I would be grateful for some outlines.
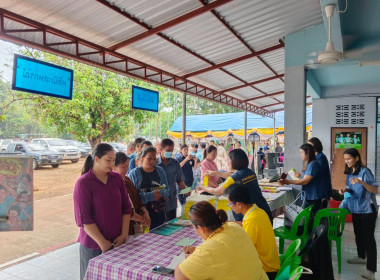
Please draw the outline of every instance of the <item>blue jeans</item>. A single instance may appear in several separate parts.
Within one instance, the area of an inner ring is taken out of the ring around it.
[[[81,244],[80,245],[80,279],[82,280],[84,277],[90,260],[102,254],[102,251],[99,249],[91,249],[86,247]]]

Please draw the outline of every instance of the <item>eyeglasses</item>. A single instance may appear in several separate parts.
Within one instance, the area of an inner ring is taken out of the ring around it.
[[[231,202],[226,204],[231,208],[232,205],[235,205],[235,202]]]

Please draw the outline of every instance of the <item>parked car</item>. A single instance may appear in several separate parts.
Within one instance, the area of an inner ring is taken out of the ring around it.
[[[92,149],[89,143],[84,143],[74,140],[65,140],[68,144],[74,146],[78,148],[81,154],[81,157],[86,157],[92,153]]]
[[[116,152],[126,152],[127,148],[127,146],[121,143],[108,143],[112,146],[113,146]]]
[[[12,139],[0,139],[0,151],[6,151],[7,149],[8,143],[12,142]]]
[[[28,143],[22,142],[10,142],[7,147],[7,153],[12,154],[19,154],[33,157],[33,169],[36,169],[41,166],[50,165],[54,168],[58,168],[63,160],[62,154],[55,152],[49,151],[43,146],[39,144]]]
[[[50,151],[57,152],[61,153],[63,156],[63,160],[70,160],[74,163],[78,162],[81,156],[80,152],[78,148],[74,146],[68,145],[68,143],[64,140],[56,138],[41,138],[37,139],[33,139],[32,142],[33,143],[39,144],[45,147]]]

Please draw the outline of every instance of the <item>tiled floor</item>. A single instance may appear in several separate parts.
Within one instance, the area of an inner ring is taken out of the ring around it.
[[[58,280],[62,279],[69,280],[75,280],[79,279],[79,248],[78,244],[73,244],[68,246],[23,262],[19,264],[9,267],[0,271],[0,280],[7,279],[15,279],[48,280]],[[345,229],[343,240],[342,253],[342,272],[339,276],[337,272],[337,266],[336,249],[334,244],[332,257],[336,280],[353,280],[362,279],[361,275],[365,270],[365,265],[351,265],[346,263],[346,260],[356,255],[356,250],[352,223],[347,223]],[[376,230],[376,236],[378,252],[380,252],[380,223],[378,218]],[[275,227],[282,224],[282,219],[275,219]],[[380,268],[380,258],[378,253],[378,272]],[[380,275],[376,277],[380,280]]]

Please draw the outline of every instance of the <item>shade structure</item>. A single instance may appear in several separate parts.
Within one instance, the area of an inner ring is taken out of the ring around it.
[[[211,136],[218,139],[225,139],[229,137],[240,139],[244,138],[244,112],[239,112],[235,113],[216,114],[194,115],[186,116],[186,135],[195,138],[203,138]],[[273,136],[273,119],[268,117],[263,117],[255,114],[247,113],[247,134],[256,133],[260,135],[261,139],[266,139]],[[182,116],[175,120],[167,134],[175,138],[182,138]],[[276,125],[275,132],[277,134],[286,133],[284,130],[284,112],[277,112],[275,115],[275,121]],[[312,110],[309,106],[306,113],[306,130],[309,132],[312,128]]]

